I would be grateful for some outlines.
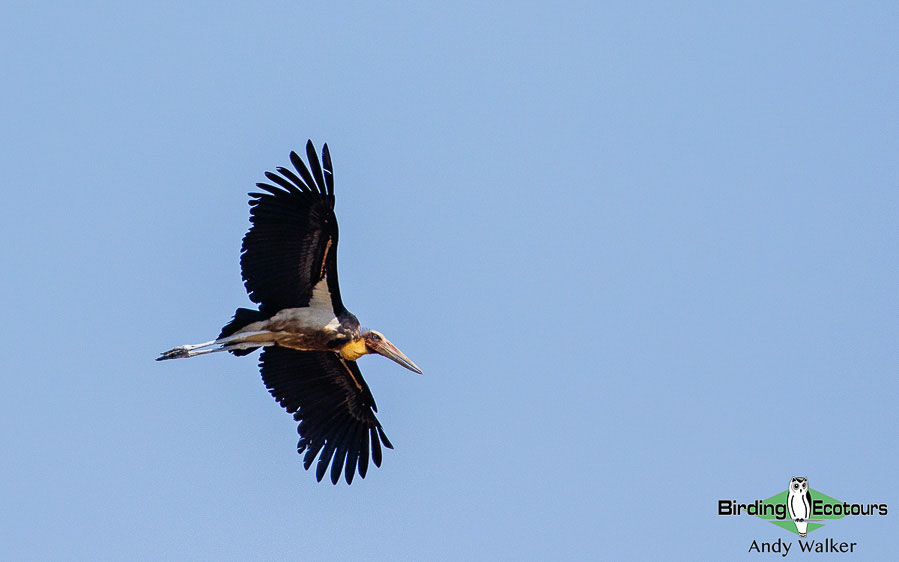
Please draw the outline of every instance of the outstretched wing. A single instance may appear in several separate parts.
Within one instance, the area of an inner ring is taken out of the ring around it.
[[[330,475],[332,483],[336,484],[343,468],[347,484],[351,484],[357,468],[360,476],[365,477],[370,456],[376,466],[380,466],[382,458],[381,444],[388,448],[393,448],[374,413],[378,409],[355,361],[344,360],[336,353],[324,351],[303,351],[274,346],[264,348],[260,360],[262,378],[273,397],[299,422],[298,431],[300,438],[297,448],[299,454],[304,454],[304,468],[308,470],[317,456],[316,477],[320,482],[331,464]]]
[[[309,306],[315,284],[325,278],[336,316],[345,310],[340,297],[337,277],[336,256],[338,237],[338,227],[334,211],[333,170],[327,143],[322,147],[323,170],[311,141],[305,146],[309,169],[295,152],[291,152],[290,159],[297,173],[279,166],[276,173],[266,172],[266,176],[272,183],[257,183],[265,193],[250,193],[251,227],[243,240],[241,260],[242,276],[251,300],[259,304],[262,312],[273,314],[283,309]]]

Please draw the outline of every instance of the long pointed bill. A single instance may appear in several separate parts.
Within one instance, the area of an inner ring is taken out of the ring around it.
[[[374,349],[377,353],[390,359],[404,367],[418,374],[422,374],[422,370],[395,346],[384,338],[382,338],[380,344]]]

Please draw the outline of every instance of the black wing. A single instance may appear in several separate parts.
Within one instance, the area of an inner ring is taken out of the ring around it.
[[[330,475],[332,483],[336,484],[343,468],[347,484],[351,483],[357,468],[360,476],[365,477],[370,456],[376,466],[380,466],[382,458],[381,444],[388,448],[393,448],[374,413],[378,409],[355,361],[346,361],[335,353],[324,351],[302,351],[274,346],[264,348],[260,360],[262,378],[273,397],[299,422],[298,431],[300,438],[297,448],[299,454],[304,454],[304,468],[308,470],[317,456],[316,477],[320,482],[331,463]]]
[[[336,257],[338,238],[338,227],[334,212],[333,171],[327,143],[322,149],[323,171],[311,141],[305,147],[311,172],[295,152],[291,152],[290,159],[297,173],[282,167],[277,168],[278,173],[266,172],[266,176],[272,183],[257,183],[258,187],[267,193],[251,193],[251,228],[243,239],[241,260],[242,276],[251,300],[259,304],[262,312],[273,314],[283,309],[309,306],[313,288],[321,279],[326,279],[335,314],[339,316],[345,309],[340,298],[337,276]]]

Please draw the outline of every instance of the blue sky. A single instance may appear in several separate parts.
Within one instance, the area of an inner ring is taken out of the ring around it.
[[[899,517],[897,470],[899,206],[899,17],[892,2],[698,3],[676,8],[666,3],[383,3],[360,6],[285,2],[107,5],[81,2],[0,8],[4,148],[0,156],[6,206],[0,223],[4,338],[0,483],[0,544],[10,560],[289,560],[730,559],[744,557],[752,540],[796,539],[760,518],[716,516],[717,499],[751,502],[783,491],[794,474],[808,476],[812,488],[849,502],[890,504],[889,516],[835,520],[809,537],[856,541],[860,558],[894,556]],[[419,377],[377,356],[360,360],[392,443],[382,466],[351,486],[316,483],[295,452],[295,425],[263,388],[254,357],[211,356],[162,364],[152,361],[165,348],[212,338],[246,298],[238,265],[240,240],[248,226],[247,191],[309,138],[332,148],[341,236],[339,259],[343,300],[365,325],[382,331],[426,371]]]

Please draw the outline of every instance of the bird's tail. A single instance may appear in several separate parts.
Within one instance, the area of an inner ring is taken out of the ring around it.
[[[218,337],[220,339],[233,335],[238,331],[252,323],[260,321],[267,320],[270,316],[260,311],[238,307],[231,321],[223,327]],[[229,351],[235,355],[240,356],[249,354],[259,348],[256,347],[244,349],[230,349]]]

